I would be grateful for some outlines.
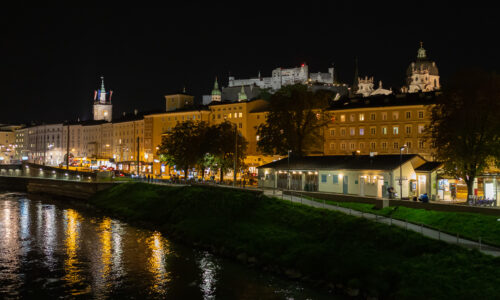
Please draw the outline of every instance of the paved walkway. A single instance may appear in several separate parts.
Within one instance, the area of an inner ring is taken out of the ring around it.
[[[482,244],[478,241],[473,241],[445,233],[420,225],[400,220],[385,217],[374,214],[362,212],[348,208],[336,206],[306,199],[304,198],[293,195],[284,195],[279,191],[273,192],[272,190],[263,192],[267,195],[281,198],[285,200],[289,200],[293,202],[311,206],[313,207],[339,211],[353,216],[365,218],[373,221],[396,226],[417,232],[427,237],[438,240],[444,241],[448,243],[456,244],[468,248],[478,249],[483,253],[491,255],[496,257],[500,257],[500,249],[492,246]]]

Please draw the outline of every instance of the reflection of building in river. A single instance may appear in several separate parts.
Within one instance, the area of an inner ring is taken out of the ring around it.
[[[150,288],[153,293],[158,294],[165,294],[166,290],[166,285],[170,280],[170,273],[166,271],[165,260],[165,256],[170,254],[170,246],[168,241],[158,232],[154,232],[147,240],[146,243],[151,251],[151,255],[148,260],[148,269],[154,277],[153,285]]]
[[[76,285],[82,282],[83,278],[80,273],[81,271],[78,266],[79,262],[77,256],[77,250],[79,249],[79,245],[80,223],[84,220],[75,210],[69,209],[64,211],[65,227],[65,243],[66,253],[67,257],[64,263],[64,269],[66,274],[64,278],[71,286]],[[75,291],[72,291],[72,295],[76,295]]]
[[[56,242],[57,235],[56,226],[55,205],[42,205],[43,217],[43,251],[46,257],[45,262],[51,271],[55,268],[56,260],[54,257],[54,249],[55,251],[57,240]]]
[[[19,276],[15,276],[20,265],[20,247],[18,234],[19,230],[17,204],[11,201],[2,201],[0,204],[0,224],[1,222],[0,231],[0,265],[2,269],[0,274],[6,274],[1,276],[2,284],[7,285],[12,285],[17,286],[21,285],[21,280]]]
[[[220,267],[215,260],[215,257],[211,254],[207,252],[204,252],[198,262],[201,270],[202,280],[200,286],[200,288],[203,294],[204,299],[215,299],[216,286],[217,280],[217,274]]]

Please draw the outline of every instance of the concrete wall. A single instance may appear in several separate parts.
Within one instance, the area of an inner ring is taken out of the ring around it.
[[[58,198],[67,198],[85,200],[89,198],[97,192],[112,187],[115,183],[106,183],[84,182],[68,181],[48,179],[44,179],[21,177],[10,177],[0,176],[0,189],[3,190],[28,192],[33,194],[46,195]]]

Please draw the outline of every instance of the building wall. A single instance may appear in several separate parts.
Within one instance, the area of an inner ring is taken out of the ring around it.
[[[408,146],[403,153],[410,154],[419,154],[428,159],[432,159],[432,151],[430,146],[424,139],[423,129],[430,124],[430,107],[422,105],[413,105],[411,106],[394,106],[367,108],[361,108],[330,111],[335,117],[334,122],[330,123],[324,133],[325,135],[324,154],[329,155],[343,155],[355,153],[366,154],[373,152],[380,154],[399,154],[402,146],[406,144]],[[397,135],[395,132],[397,127]]]
[[[166,111],[174,111],[194,104],[194,96],[192,96],[184,94],[176,94],[172,95],[165,95]]]

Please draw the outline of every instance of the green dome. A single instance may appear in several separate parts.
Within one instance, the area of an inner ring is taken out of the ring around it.
[[[221,92],[218,86],[217,77],[214,84],[214,87],[211,94],[213,96],[221,95]]]

